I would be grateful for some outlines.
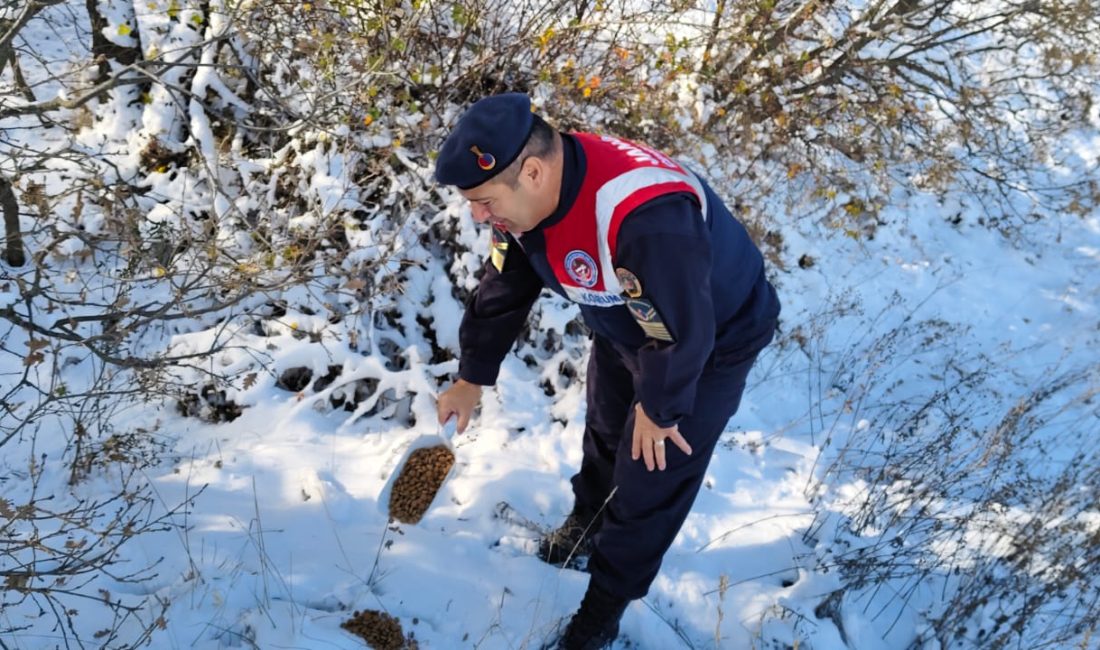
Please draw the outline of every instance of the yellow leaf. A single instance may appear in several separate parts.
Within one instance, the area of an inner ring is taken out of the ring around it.
[[[553,37],[554,37],[555,33],[554,29],[551,27],[545,30],[538,38],[538,43],[541,48],[545,49]]]
[[[158,266],[153,269],[153,276],[156,278],[163,278],[167,274],[167,270],[162,266]]]
[[[191,22],[195,23],[196,25],[200,25],[202,24],[204,20],[202,16],[198,14],[194,14],[191,18]]]
[[[179,8],[175,0],[170,0],[167,11],[168,16],[173,19],[177,18],[179,12]]]
[[[122,36],[127,36],[132,32],[132,28],[127,24],[123,24],[119,25],[118,30],[118,34]]]
[[[363,123],[365,126],[369,126],[373,123],[374,119],[372,115],[368,114],[363,118]]]
[[[592,93],[592,88],[590,87],[585,87],[583,91],[583,96],[586,98],[590,97]]]

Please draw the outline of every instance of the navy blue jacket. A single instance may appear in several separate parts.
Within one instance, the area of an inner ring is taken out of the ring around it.
[[[700,215],[700,207],[692,194],[680,193],[665,195],[641,204],[625,217],[617,235],[616,266],[628,269],[638,277],[646,298],[653,303],[674,341],[668,342],[648,338],[625,306],[603,307],[579,305],[584,320],[594,335],[608,338],[621,354],[635,358],[629,366],[641,369],[635,380],[635,393],[647,415],[660,426],[670,426],[693,412],[696,383],[702,372],[739,361],[761,349],[771,338],[780,307],[775,291],[766,279],[762,255],[743,227],[704,181],[710,215]],[[562,134],[564,159],[562,185],[557,210],[534,229],[511,240],[502,273],[487,261],[478,288],[469,300],[460,329],[460,377],[477,385],[495,384],[500,365],[525,324],[530,308],[544,287],[565,296],[547,260],[542,230],[562,220],[576,197],[587,168],[583,150],[569,134]]]

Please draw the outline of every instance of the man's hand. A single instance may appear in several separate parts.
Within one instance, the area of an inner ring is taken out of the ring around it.
[[[438,420],[441,426],[453,416],[458,415],[456,432],[460,433],[464,432],[481,397],[482,387],[460,379],[439,396],[437,404]]]
[[[666,468],[665,449],[665,441],[670,440],[688,456],[692,453],[691,447],[679,432],[677,425],[667,428],[660,427],[647,416],[639,403],[635,405],[635,420],[632,445],[632,459],[637,460],[642,456],[648,470],[653,471],[655,466],[662,471]]]

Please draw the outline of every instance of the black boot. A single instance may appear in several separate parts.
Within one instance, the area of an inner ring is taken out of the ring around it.
[[[599,523],[599,516],[575,507],[560,527],[539,539],[538,557],[545,562],[557,566],[566,566],[570,568],[579,568],[585,564],[591,552],[591,541]]]
[[[607,592],[590,581],[587,591],[578,610],[571,619],[557,646],[557,650],[600,650],[607,647],[618,636],[620,620],[630,601],[616,596]]]

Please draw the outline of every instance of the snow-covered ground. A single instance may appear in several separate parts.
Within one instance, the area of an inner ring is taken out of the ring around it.
[[[430,367],[414,362],[405,384],[419,390],[411,406],[417,424],[406,427],[329,408],[325,394],[287,392],[266,375],[237,398],[249,407],[233,423],[205,424],[177,415],[171,406],[131,415],[130,425],[154,428],[177,460],[145,471],[165,507],[202,491],[177,531],[144,534],[126,545],[126,559],[136,567],[161,561],[144,591],[169,601],[165,628],[154,636],[154,647],[356,648],[362,643],[339,627],[355,608],[393,613],[424,647],[534,648],[578,604],[587,576],[543,565],[529,554],[535,533],[494,517],[501,501],[547,528],[557,524],[571,507],[568,479],[579,465],[583,414],[582,381],[552,399],[539,387],[542,372],[511,356],[470,432],[453,439],[458,464],[425,518],[416,526],[389,524],[384,496],[388,482],[411,445],[436,432],[430,386],[423,377],[454,372],[453,362]],[[936,372],[962,353],[1005,359],[1004,394],[1017,394],[1012,382],[1035,387],[1058,364],[1087,363],[1100,338],[1097,272],[1100,267],[1100,215],[1031,228],[1030,252],[1007,246],[1003,238],[972,222],[953,227],[935,205],[921,205],[882,228],[871,242],[801,231],[795,221],[782,224],[784,270],[775,272],[784,304],[783,337],[760,358],[741,409],[713,458],[705,486],[648,597],[629,607],[618,648],[757,647],[799,639],[817,649],[844,648],[835,624],[814,616],[814,608],[840,583],[838,574],[815,572],[815,552],[802,537],[814,519],[806,491],[858,420],[843,413],[837,375],[902,319],[937,319],[960,325],[957,338],[922,351],[929,368],[905,376],[917,393],[937,384]],[[279,368],[310,366],[318,377],[332,363],[344,366],[344,376],[374,376],[378,360],[298,340],[288,333],[258,340]],[[907,615],[882,641],[884,626],[852,607],[844,622],[850,648],[903,648],[915,638],[920,613],[937,595],[924,591],[908,602]],[[4,641],[10,648],[38,648],[43,639],[32,635]],[[248,355],[241,350],[218,359],[226,368],[244,363]],[[437,317],[457,327],[458,309],[451,303]],[[134,589],[105,578],[97,583],[112,594]],[[806,270],[796,263],[805,253],[816,261]]]
[[[155,578],[136,587],[104,577],[93,584],[113,594],[154,595],[168,603],[164,627],[153,636],[153,648],[357,648],[363,643],[339,626],[357,609],[389,611],[424,648],[536,648],[577,606],[586,584],[585,574],[546,566],[530,555],[535,532],[496,517],[500,503],[549,529],[572,507],[568,479],[580,464],[584,410],[582,381],[561,382],[565,390],[548,397],[540,384],[556,371],[557,359],[534,368],[510,356],[470,431],[453,439],[458,464],[425,517],[415,527],[387,521],[386,486],[408,451],[437,434],[430,378],[454,372],[455,362],[429,365],[419,345],[409,345],[409,370],[385,374],[380,361],[328,340],[312,344],[294,335],[312,320],[290,323],[279,334],[243,334],[215,360],[225,372],[244,374],[255,360],[249,349],[264,350],[271,370],[232,396],[247,408],[230,423],[206,424],[177,414],[172,404],[126,414],[117,427],[153,429],[173,460],[144,471],[162,505],[168,508],[198,494],[177,530],[140,535],[126,544],[124,559],[135,568],[157,563]],[[850,383],[885,374],[866,355],[880,350],[880,339],[902,324],[934,323],[948,338],[900,352],[886,378],[904,380],[913,396],[934,392],[945,368],[983,358],[1003,361],[997,377],[1008,410],[1012,399],[1059,367],[1093,364],[1100,331],[1100,214],[1022,227],[1028,238],[1015,246],[980,223],[972,210],[919,197],[886,213],[874,239],[855,240],[788,214],[774,222],[784,241],[771,266],[784,306],[781,337],[758,361],[743,403],[713,458],[704,488],[649,595],[628,608],[617,648],[734,648],[795,646],[827,649],[908,647],[918,636],[922,614],[935,610],[936,590],[920,589],[899,612],[881,617],[868,601],[854,600],[843,612],[844,640],[835,621],[814,614],[822,599],[841,586],[839,574],[817,568],[828,539],[809,546],[817,479],[863,418],[849,403]],[[319,378],[331,364],[343,367],[342,379],[387,376],[399,393],[416,392],[409,418],[362,417],[328,405],[340,385],[294,393],[274,386],[280,371],[306,366]],[[458,325],[460,310],[454,299],[427,300],[436,268],[429,268],[404,298],[412,310],[427,302],[440,332]],[[834,477],[816,507],[827,512],[860,492],[857,479]],[[57,639],[29,633],[4,641],[8,648],[38,648]],[[559,325],[573,312],[551,300],[539,322]],[[203,349],[209,332],[177,335],[176,349]],[[446,218],[469,219],[457,201]],[[90,481],[78,490],[108,489],[111,483]],[[4,612],[8,625],[23,614]]]
[[[155,636],[156,647],[356,648],[362,643],[339,627],[355,608],[391,612],[424,647],[534,648],[575,608],[587,582],[584,573],[547,567],[529,554],[535,533],[494,516],[500,503],[549,528],[571,507],[568,479],[579,465],[583,414],[582,382],[573,382],[556,402],[539,388],[539,369],[511,356],[470,431],[453,439],[458,465],[419,525],[389,524],[384,496],[388,482],[413,443],[422,444],[437,432],[428,385],[411,405],[417,424],[406,427],[371,418],[349,422],[347,411],[330,409],[310,390],[291,394],[262,379],[241,400],[250,406],[232,423],[202,425],[164,410],[152,415],[179,460],[147,472],[161,499],[171,505],[203,489],[180,532],[142,535],[128,547],[134,563],[164,558],[148,590],[170,600],[166,628]],[[814,551],[803,539],[813,509],[806,492],[841,441],[847,429],[835,422],[837,360],[856,358],[902,319],[940,319],[963,326],[957,339],[926,351],[928,371],[904,377],[919,387],[961,353],[987,352],[1008,360],[1005,376],[1033,386],[1061,360],[1097,349],[1100,317],[1100,214],[1029,228],[1029,251],[1009,247],[1002,237],[964,218],[958,227],[946,221],[958,208],[919,203],[892,214],[873,240],[859,242],[782,222],[784,270],[775,273],[784,303],[783,338],[758,361],[742,407],[713,458],[704,488],[648,597],[628,608],[618,648],[778,647],[764,644],[799,640],[817,649],[845,648],[835,625],[812,614],[825,595],[839,586],[837,575],[814,572]],[[936,595],[925,592],[909,602],[908,614],[883,641],[884,626],[853,608],[844,619],[850,648],[902,648],[914,640],[920,613]],[[288,335],[269,338],[276,367],[304,365],[320,373],[334,360]],[[376,360],[349,353],[334,358],[349,373],[369,373]],[[457,326],[458,310],[452,305],[440,316]],[[453,361],[419,374],[453,372]],[[790,335],[801,327],[808,341],[800,347]],[[807,270],[796,264],[804,254],[816,260]],[[810,324],[835,311],[814,334]],[[36,647],[29,639],[14,647]]]

